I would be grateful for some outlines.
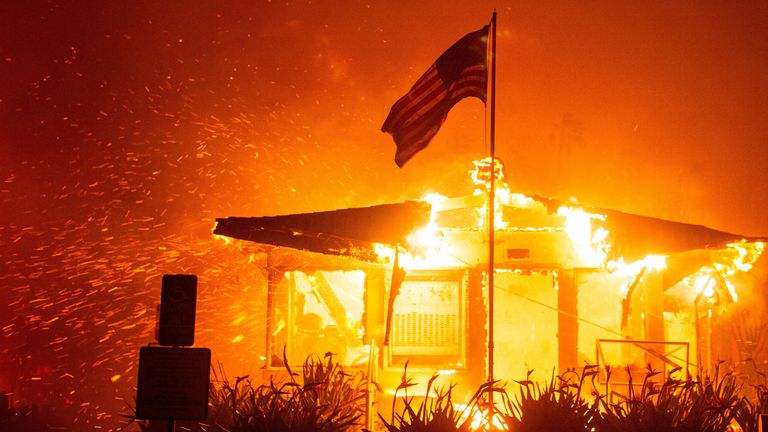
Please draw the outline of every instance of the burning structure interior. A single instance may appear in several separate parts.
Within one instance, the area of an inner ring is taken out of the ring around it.
[[[706,371],[727,352],[743,350],[756,343],[748,334],[731,338],[729,347],[712,337],[725,322],[726,311],[740,299],[742,280],[764,249],[764,238],[750,238],[703,227],[514,193],[508,189],[500,163],[496,162],[494,248],[494,370],[496,379],[522,379],[533,369],[533,377],[546,380],[553,374],[590,364],[629,365],[641,372],[649,365],[662,373]],[[391,392],[397,387],[407,361],[409,375],[439,373],[465,391],[473,391],[487,378],[489,309],[489,245],[487,199],[490,159],[476,162],[472,177],[477,193],[459,198],[432,196],[425,200],[312,213],[262,217],[231,217],[218,219],[214,234],[237,242],[248,254],[260,254],[269,280],[266,292],[265,373],[283,371],[284,348],[287,361],[300,365],[309,354],[330,352],[347,365],[373,368],[380,387]]]

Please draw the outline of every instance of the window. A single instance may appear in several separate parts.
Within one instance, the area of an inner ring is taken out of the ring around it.
[[[465,362],[465,293],[466,277],[463,271],[430,271],[409,272],[401,286],[393,307],[389,363],[393,365],[403,365],[407,359],[413,365],[433,365],[438,366],[453,365],[460,368]]]

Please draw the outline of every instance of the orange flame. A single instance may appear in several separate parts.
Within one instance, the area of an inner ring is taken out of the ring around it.
[[[733,258],[724,262],[716,262],[709,266],[702,267],[696,275],[686,280],[698,298],[699,295],[711,302],[715,301],[716,288],[722,283],[730,298],[734,302],[738,302],[739,296],[735,286],[730,278],[740,272],[747,272],[751,270],[754,263],[762,255],[766,245],[762,242],[752,242],[743,241],[736,243],[731,243],[727,245],[732,255],[736,255]]]
[[[624,261],[623,257],[613,261],[609,261],[606,265],[606,269],[615,276],[622,277],[634,276],[642,270],[651,271],[660,271],[667,268],[666,257],[664,256],[650,254],[644,258],[628,264]]]
[[[451,267],[455,265],[455,259],[448,255],[444,244],[442,231],[436,222],[437,209],[440,203],[448,199],[444,196],[436,193],[431,193],[421,199],[431,204],[432,210],[429,223],[413,232],[406,239],[407,243],[405,251],[400,249],[398,258],[400,267],[404,269],[431,268]],[[395,257],[395,248],[384,244],[374,243],[374,251],[384,262],[393,262]]]
[[[565,206],[561,206],[557,211],[557,215],[565,217],[566,220],[564,229],[573,243],[579,257],[591,266],[596,267],[600,267],[604,265],[607,257],[608,246],[607,245],[608,231],[601,227],[593,228],[593,220],[604,221],[606,216],[587,212],[582,209]]]
[[[502,205],[509,205],[513,195],[515,195],[515,199],[520,199],[525,196],[519,194],[512,194],[506,182],[503,164],[499,159],[495,159],[493,163],[494,195],[494,230],[507,228],[507,223],[503,219],[503,214]],[[487,196],[491,185],[491,158],[487,157],[473,162],[475,168],[471,173],[471,177],[475,188],[473,195],[482,195]],[[487,225],[488,210],[487,205],[478,209],[478,216],[479,226],[483,227]]]

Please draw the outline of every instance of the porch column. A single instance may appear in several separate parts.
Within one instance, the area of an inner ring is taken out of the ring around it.
[[[577,316],[578,290],[576,282],[576,270],[570,269],[562,269],[558,271],[558,284],[559,288],[557,293],[558,303],[558,356],[559,372],[563,374],[568,368],[578,368],[578,325]]]
[[[282,277],[282,272],[275,270],[273,267],[267,266],[267,293],[266,316],[266,327],[265,331],[266,335],[265,346],[265,364],[266,368],[272,367],[273,339],[273,334],[275,326],[275,304],[278,288],[278,284]]]

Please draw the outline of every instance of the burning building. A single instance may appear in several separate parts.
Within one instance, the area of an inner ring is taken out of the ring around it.
[[[214,234],[233,240],[269,273],[266,294],[265,373],[281,372],[284,360],[300,365],[308,354],[331,352],[346,364],[371,368],[385,392],[396,388],[407,362],[409,375],[439,373],[469,392],[487,379],[489,324],[494,328],[492,359],[496,379],[520,379],[533,370],[533,377],[543,378],[588,364],[632,365],[642,370],[648,365],[664,373],[706,372],[728,350],[738,349],[718,343],[712,334],[725,322],[726,311],[740,300],[742,279],[762,253],[765,239],[747,237],[704,227],[514,193],[508,189],[500,163],[496,163],[493,249],[493,313],[489,313],[489,273],[488,196],[490,159],[477,162],[471,177],[477,188],[474,195],[454,198],[431,196],[425,200],[312,213],[261,217],[231,217],[218,219]],[[731,342],[749,344],[747,336]]]

